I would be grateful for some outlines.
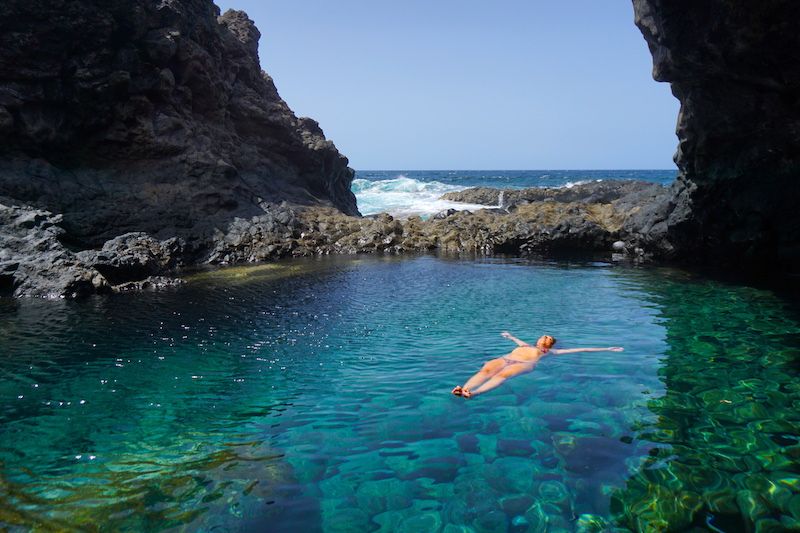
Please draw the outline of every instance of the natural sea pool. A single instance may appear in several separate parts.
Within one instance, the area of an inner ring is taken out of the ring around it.
[[[463,260],[424,256],[339,258],[295,261],[203,273],[175,290],[74,301],[0,301],[0,530],[360,531],[612,531],[616,530],[777,531],[800,527],[800,314],[796,305],[767,290],[713,281],[677,270],[631,268],[600,263],[538,262],[510,259]],[[546,357],[534,371],[472,401],[452,396],[449,389],[467,379],[486,360],[514,348],[498,334],[505,329],[528,341],[548,332],[559,339],[558,347],[622,345],[624,353],[602,352]]]

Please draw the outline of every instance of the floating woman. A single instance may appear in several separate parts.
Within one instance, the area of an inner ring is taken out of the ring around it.
[[[501,336],[516,343],[518,347],[505,356],[487,361],[479,371],[462,386],[457,386],[452,390],[453,394],[467,398],[484,393],[497,387],[509,378],[532,371],[539,360],[547,354],[553,354],[558,355],[571,353],[609,351],[619,352],[623,351],[623,347],[590,348],[552,349],[557,340],[549,335],[544,335],[538,339],[534,347],[506,332],[502,332]]]

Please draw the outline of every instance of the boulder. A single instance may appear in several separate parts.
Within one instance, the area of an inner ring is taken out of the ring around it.
[[[75,252],[62,241],[66,233],[61,226],[64,218],[46,211],[23,205],[7,205],[0,202],[0,295],[11,295],[16,297],[69,298],[112,291],[163,287],[180,282],[162,276],[180,266],[183,243],[176,238],[160,241],[142,233],[123,235],[105,243],[101,249]]]
[[[108,288],[108,282],[100,273],[84,264],[59,240],[65,231],[59,226],[63,218],[50,212],[26,206],[0,204],[0,291],[18,297],[37,297],[50,298],[73,297],[91,294]]]

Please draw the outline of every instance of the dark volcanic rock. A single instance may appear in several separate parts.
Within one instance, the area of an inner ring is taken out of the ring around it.
[[[82,262],[59,241],[64,232],[59,226],[62,216],[24,206],[9,206],[0,204],[0,279],[0,287],[14,296],[32,296],[53,298],[67,296],[72,297],[90,294],[108,287],[108,283],[102,275]]]
[[[134,292],[152,290],[160,290],[181,285],[185,283],[184,279],[162,276],[150,276],[142,280],[125,282],[112,287],[112,290],[116,292]]]
[[[797,270],[800,259],[800,188],[795,182],[800,172],[800,4],[785,0],[767,0],[757,3],[633,0],[637,22],[654,56],[654,78],[669,82],[681,103],[676,160],[681,174],[672,188],[637,182],[599,182],[567,188],[506,191],[478,189],[447,195],[448,199],[497,207],[469,212],[445,212],[426,222],[414,217],[401,221],[387,215],[359,218],[350,187],[354,173],[314,120],[295,116],[278,94],[271,78],[258,67],[258,31],[244,12],[230,11],[221,16],[211,0],[5,0],[0,6],[0,291],[16,295],[57,297],[165,286],[176,282],[163,277],[186,263],[242,263],[293,255],[440,250],[456,252],[534,254],[563,249],[680,259]]]
[[[123,235],[105,243],[101,250],[73,252],[62,242],[65,232],[60,226],[63,217],[28,206],[0,204],[0,295],[7,294],[19,297],[37,297],[48,298],[77,297],[101,292],[163,287],[181,282],[161,275],[180,266],[179,259],[183,243],[175,238],[159,242],[143,233]]]
[[[800,184],[800,76],[800,33],[797,28],[800,20],[800,4],[792,0],[767,0],[760,2],[697,1],[691,0],[633,0],[636,22],[647,41],[654,60],[653,78],[671,83],[672,92],[682,102],[677,127],[679,143],[675,159],[681,173],[671,196],[643,210],[638,224],[644,229],[637,240],[662,256],[761,268],[797,271],[800,260]]]
[[[426,221],[417,216],[401,220],[384,213],[360,218],[345,215],[333,209],[322,207],[293,207],[285,204],[271,206],[258,216],[236,219],[214,237],[214,245],[203,260],[212,264],[230,264],[265,261],[282,257],[334,254],[423,252],[435,249],[453,253],[544,255],[553,251],[585,252],[610,258],[614,242],[630,236],[630,220],[641,211],[643,206],[666,194],[667,189],[657,184],[645,182],[609,182],[588,184],[570,189],[532,189],[513,191],[508,210],[490,208],[467,211],[446,210]],[[502,190],[480,188],[447,194],[448,199],[471,203],[494,202]]]
[[[259,217],[238,220],[229,226],[229,232],[217,239],[215,248],[207,260],[212,263],[235,263],[261,261],[284,256],[303,256],[327,254],[384,253],[420,252],[436,249],[446,252],[481,254],[502,253],[506,254],[541,255],[554,251],[578,251],[600,253],[608,258],[613,243],[620,238],[626,220],[638,207],[626,212],[610,203],[560,202],[551,200],[517,205],[510,213],[497,209],[482,209],[475,211],[457,211],[446,216],[425,221],[418,217],[399,220],[385,214],[361,218],[351,217],[329,208],[294,208],[283,206]]]
[[[300,223],[294,210],[284,204],[268,209],[264,214],[247,219],[237,218],[227,226],[227,232],[216,235],[214,245],[205,261],[212,264],[228,264],[263,261],[289,255],[295,244],[293,240],[300,236]]]
[[[76,257],[102,274],[111,285],[141,281],[146,279],[177,268],[181,266],[184,243],[179,239],[174,237],[164,241],[159,241],[144,233],[139,232],[122,235],[106,242],[100,250],[89,250],[76,253]]]
[[[230,11],[222,15],[210,0],[7,0],[0,4],[0,194],[63,216],[64,241],[80,247],[95,247],[121,234],[142,230],[160,239],[178,236],[200,242],[235,218],[262,215],[261,203],[286,200],[300,204],[331,205],[349,214],[358,214],[350,186],[353,174],[346,161],[312,119],[297,118],[278,94],[271,78],[260,69],[257,51],[259,32],[243,12]]]
[[[501,204],[506,208],[522,203],[547,201],[597,203],[610,203],[626,197],[632,203],[640,205],[664,193],[664,187],[656,183],[632,180],[611,180],[584,183],[568,187],[513,189],[504,189],[481,187],[472,188],[444,194],[441,199],[465,203],[470,203],[495,206]]]
[[[595,185],[578,194],[565,195],[561,190],[517,191],[521,203],[512,203],[507,211],[495,208],[479,209],[473,212],[450,210],[427,221],[415,216],[401,221],[386,214],[355,218],[330,207],[300,207],[287,204],[265,206],[259,216],[235,218],[211,236],[211,245],[193,250],[180,237],[158,240],[143,232],[128,233],[109,240],[98,249],[73,252],[63,242],[62,218],[30,207],[0,207],[0,289],[18,296],[76,296],[96,292],[137,290],[166,287],[180,282],[163,276],[183,267],[197,263],[234,264],[261,262],[283,257],[334,254],[422,252],[436,249],[450,253],[491,254],[497,253],[540,256],[559,251],[591,253],[608,259],[612,251],[638,256],[636,249],[617,241],[631,237],[628,228],[643,208],[641,202],[658,203],[651,200],[666,191],[663,187],[642,182],[638,185],[617,183],[616,188]],[[481,189],[479,195],[499,194],[498,190]],[[463,196],[471,202],[470,191],[464,191]]]

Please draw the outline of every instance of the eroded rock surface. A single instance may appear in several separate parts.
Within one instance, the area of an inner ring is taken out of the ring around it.
[[[625,181],[599,181],[580,184],[568,187],[513,189],[503,189],[483,187],[472,188],[444,194],[442,198],[450,201],[507,207],[526,202],[556,201],[561,202],[608,203],[622,200],[641,205],[664,193],[664,187],[656,183],[633,180]]]
[[[414,253],[434,250],[451,253],[545,256],[554,252],[591,254],[610,260],[613,253],[636,260],[644,258],[645,252],[620,240],[630,240],[644,206],[656,203],[652,200],[666,194],[667,189],[650,182],[616,182],[588,184],[567,192],[562,189],[534,189],[515,191],[503,207],[464,211],[451,210],[426,220],[416,217],[397,219],[387,214],[364,217],[349,216],[334,208],[321,206],[298,206],[285,203],[264,206],[260,215],[235,218],[212,235],[204,247],[189,246],[181,237],[160,240],[140,231],[112,238],[96,249],[73,252],[63,241],[62,217],[27,206],[0,206],[0,288],[17,296],[79,296],[96,292],[156,289],[180,283],[175,276],[183,267],[203,264],[228,265],[268,261],[286,257],[368,253]],[[498,196],[502,190],[483,188],[451,194],[449,199],[469,203]]]
[[[130,232],[146,232],[158,239],[181,237],[200,243],[234,218],[260,215],[264,201],[333,206],[348,214],[358,214],[350,186],[353,175],[347,161],[325,137],[316,121],[296,117],[279,95],[270,77],[260,69],[257,49],[260,34],[246,14],[232,10],[222,15],[210,0],[7,0],[0,3],[0,195],[62,216],[62,240],[78,247],[98,247],[111,238]]]
[[[653,57],[655,80],[671,82],[672,92],[682,102],[676,130],[679,142],[675,160],[681,172],[670,197],[648,207],[638,225],[643,229],[637,240],[661,256],[738,267],[799,271],[800,260],[800,184],[800,32],[796,31],[800,16],[800,3],[790,0],[747,2],[676,0],[633,0],[636,22],[645,37]]]
[[[142,232],[135,232],[119,236],[106,242],[100,250],[89,250],[78,252],[76,255],[81,261],[102,274],[105,279],[112,285],[142,281],[150,277],[157,276],[183,266],[185,245],[181,239],[174,237],[163,241],[159,241]]]
[[[122,235],[106,243],[101,250],[73,252],[62,242],[65,232],[62,226],[62,216],[28,206],[0,204],[0,295],[49,298],[76,297],[98,293],[136,289],[158,288],[179,283],[177,279],[162,276],[180,266],[180,241],[174,238],[164,241],[158,241],[142,233]]]
[[[90,268],[82,262],[60,242],[59,238],[65,233],[59,225],[62,216],[25,206],[10,206],[0,204],[0,277],[0,287],[3,293],[19,296],[57,297],[64,296],[74,297],[90,294],[104,289],[109,285],[100,273]]]
[[[473,212],[447,211],[425,222],[417,217],[399,221],[387,215],[359,218],[350,186],[354,173],[314,120],[294,116],[258,63],[258,31],[244,12],[230,11],[222,15],[210,0],[6,0],[0,4],[0,292],[23,296],[75,296],[97,292],[161,287],[176,283],[171,276],[184,265],[255,262],[288,256],[336,253],[442,251],[478,253],[536,254],[565,249],[738,265],[797,270],[800,263],[800,189],[795,182],[800,170],[800,37],[800,5],[786,0],[771,0],[743,7],[733,1],[633,0],[637,21],[654,57],[654,78],[670,83],[682,106],[677,128],[679,180],[668,190],[652,184],[602,182],[561,189],[498,190],[478,189],[448,195],[448,199],[497,206]]]
[[[472,212],[450,210],[426,220],[416,217],[396,219],[386,214],[360,218],[347,216],[330,208],[294,208],[286,205],[273,207],[266,215],[233,221],[225,234],[216,239],[216,246],[206,261],[216,264],[227,264],[262,261],[288,256],[304,256],[326,254],[387,253],[420,252],[434,250],[453,253],[543,255],[556,251],[599,253],[610,259],[616,240],[630,237],[633,223],[643,206],[666,194],[668,189],[653,183],[616,181],[588,184],[570,189],[530,189],[514,191],[504,209],[488,208]],[[500,193],[509,194],[508,190],[478,188],[447,194],[450,201],[495,203]],[[635,259],[642,255],[635,247],[624,246],[615,250]]]

